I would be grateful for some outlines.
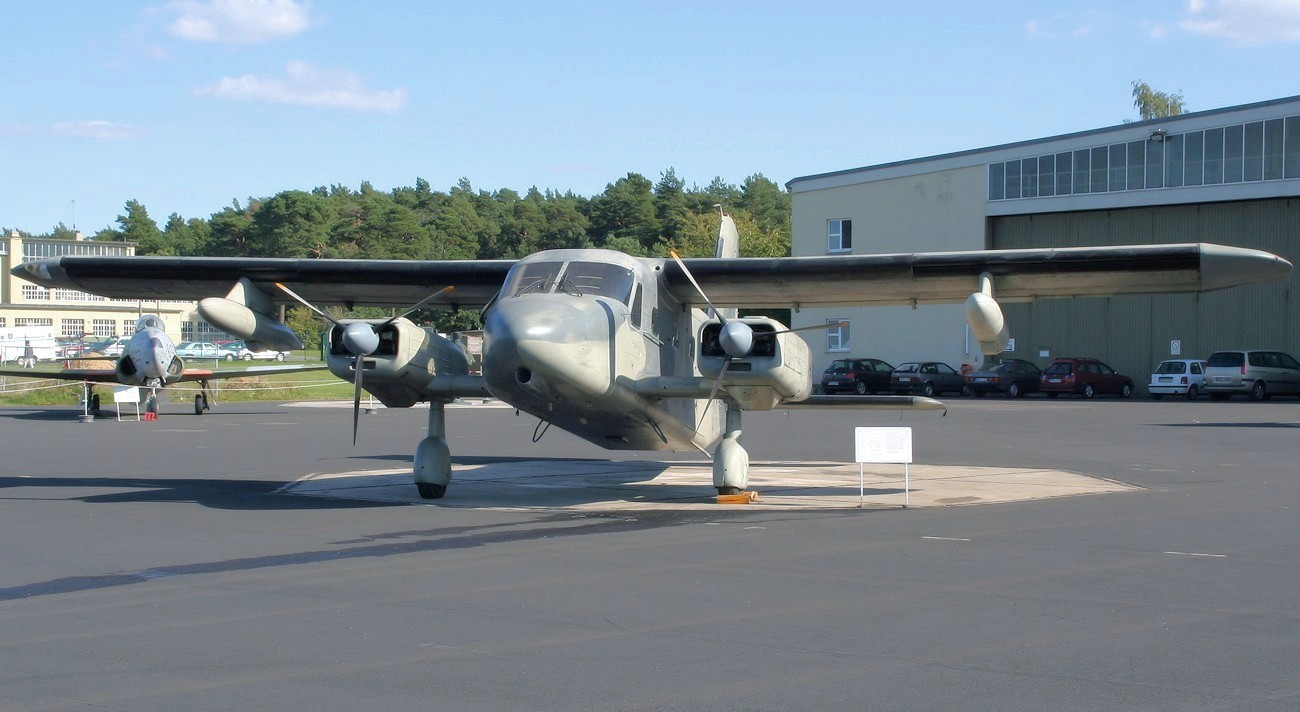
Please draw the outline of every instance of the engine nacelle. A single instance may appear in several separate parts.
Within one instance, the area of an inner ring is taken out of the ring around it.
[[[1002,352],[1006,347],[1010,337],[1003,313],[995,299],[989,294],[982,292],[975,292],[967,298],[964,309],[966,319],[973,335],[980,346],[981,352],[985,355],[995,355]]]
[[[198,312],[204,320],[230,334],[245,339],[251,347],[260,344],[274,350],[293,350],[302,348],[302,343],[293,331],[275,319],[252,309],[245,305],[227,298],[212,297],[201,300],[198,305]]]
[[[470,358],[458,343],[416,325],[407,319],[400,318],[378,330],[379,346],[373,354],[362,357],[364,372],[362,383],[363,389],[371,393],[387,407],[409,407],[440,392],[433,382],[436,377],[463,377],[469,374]],[[342,343],[342,328],[334,326],[329,331],[329,348],[326,361],[331,372],[341,379],[352,381],[355,358]],[[368,320],[342,320],[343,324],[363,322],[379,325],[385,323],[386,319]]]
[[[784,402],[805,400],[812,392],[810,351],[805,341],[795,333],[781,333],[787,328],[779,322],[766,317],[744,317],[731,321],[740,321],[751,327],[754,333],[753,345],[748,355],[731,359],[721,385],[743,410],[770,410]],[[700,333],[698,363],[701,375],[716,380],[726,361],[726,355],[719,341],[722,323],[715,320],[704,323]]]

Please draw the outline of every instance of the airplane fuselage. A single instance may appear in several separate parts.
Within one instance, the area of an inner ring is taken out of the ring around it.
[[[483,373],[487,389],[496,397],[531,415],[608,449],[683,450],[702,448],[718,437],[722,423],[718,408],[702,424],[703,403],[694,399],[659,399],[639,393],[633,384],[648,378],[699,377],[695,362],[697,331],[706,318],[701,310],[684,307],[666,288],[663,260],[636,258],[606,250],[559,250],[533,255],[517,263],[486,315],[484,328]]]

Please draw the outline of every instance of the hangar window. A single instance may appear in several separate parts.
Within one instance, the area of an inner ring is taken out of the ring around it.
[[[1242,125],[1226,127],[1224,135],[1224,183],[1242,182],[1243,178],[1244,136]]]
[[[96,337],[105,338],[115,336],[115,323],[113,319],[92,319],[92,334]]]
[[[1183,143],[1183,135],[1174,134],[1167,137],[1164,142],[1165,146],[1165,187],[1183,187],[1184,162]]]
[[[848,319],[828,319],[825,323],[832,324],[840,323],[839,326],[828,328],[826,332],[827,336],[827,345],[826,350],[829,352],[845,352],[850,351],[850,335]]]
[[[1245,153],[1244,164],[1244,181],[1257,181],[1262,180],[1263,174],[1263,122],[1253,122],[1245,125],[1244,130]]]
[[[1039,197],[1049,197],[1054,195],[1055,183],[1055,160],[1053,155],[1046,155],[1038,158],[1038,173],[1039,177],[1038,190]]]
[[[1002,200],[1005,196],[1005,164],[1000,162],[990,164],[988,181],[989,189],[989,200]]]
[[[130,320],[122,320],[122,335],[126,336],[130,336],[134,334],[134,322]]]
[[[828,252],[847,252],[852,250],[852,236],[851,219],[829,219],[827,222]]]
[[[1090,192],[1096,193],[1101,192],[1106,192],[1108,188],[1108,153],[1106,147],[1098,147],[1091,149],[1091,183]]]
[[[1112,144],[1109,148],[1109,190],[1114,191],[1121,191],[1126,189],[1127,168],[1126,163],[1126,144]]]
[[[1007,198],[1021,198],[1020,188],[1021,186],[1020,177],[1021,161],[1011,161],[1006,164],[1006,173],[1005,190]]]
[[[1056,154],[1055,165],[1056,163],[1056,195],[1070,195],[1072,191],[1072,153],[1068,152]]]
[[[1202,185],[1204,181],[1204,133],[1198,131],[1185,134],[1184,139],[1185,165],[1184,184],[1188,186]]]
[[[1205,130],[1204,135],[1204,185],[1219,184],[1224,182],[1224,147],[1225,133],[1223,128]]]
[[[1300,178],[1300,116],[1292,116],[1285,120],[1286,141],[1285,146],[1285,178]]]
[[[1265,122],[1264,127],[1264,180],[1282,179],[1283,175],[1283,119],[1273,119]]]
[[[1127,155],[1127,178],[1126,183],[1129,190],[1141,189],[1144,185],[1145,152],[1147,141],[1138,141],[1128,142],[1126,149]]]
[[[1089,193],[1090,154],[1087,149],[1074,151],[1074,194]]]
[[[77,319],[63,318],[61,321],[61,330],[60,335],[64,337],[77,338],[82,338],[85,334],[85,323],[84,319]]]

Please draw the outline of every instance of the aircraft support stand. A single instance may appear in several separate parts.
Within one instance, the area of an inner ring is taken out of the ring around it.
[[[713,481],[719,495],[734,495],[743,492],[747,485],[749,460],[748,453],[740,442],[742,430],[742,412],[740,408],[728,403],[726,407],[724,436],[713,453]]]
[[[445,402],[438,400],[430,400],[427,434],[419,443],[414,456],[413,475],[420,497],[424,499],[438,499],[444,495],[451,478],[451,466],[449,449],[446,436]]]

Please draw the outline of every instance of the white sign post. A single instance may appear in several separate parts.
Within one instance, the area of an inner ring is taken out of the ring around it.
[[[900,463],[904,465],[905,481],[905,501],[903,507],[907,508],[910,501],[910,477],[909,466],[912,459],[912,435],[910,427],[856,427],[855,432],[855,460],[859,464],[860,486],[860,495],[859,508],[863,508],[865,487],[864,480],[863,463]]]

